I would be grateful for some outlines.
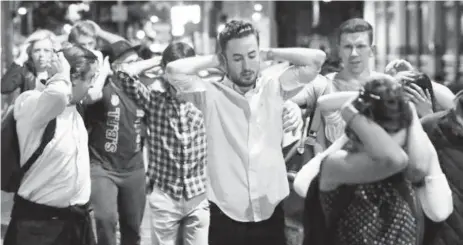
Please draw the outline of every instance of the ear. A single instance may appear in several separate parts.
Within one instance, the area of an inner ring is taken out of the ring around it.
[[[377,52],[377,50],[376,45],[372,44],[371,47],[370,57],[376,56]]]

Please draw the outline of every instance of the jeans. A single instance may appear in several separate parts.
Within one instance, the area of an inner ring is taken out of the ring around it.
[[[116,232],[117,222],[119,221],[120,232],[121,236],[121,245],[135,245],[140,244],[140,227],[142,222],[146,200],[145,185],[145,172],[143,168],[132,172],[120,173],[108,171],[97,165],[91,165],[92,186],[91,203],[93,208],[96,226],[98,245],[116,245]]]
[[[209,203],[205,193],[199,195],[189,200],[184,199],[176,200],[155,186],[152,192],[148,198],[151,214],[151,236],[153,245],[176,245],[180,241],[184,245],[208,245],[209,220]]]

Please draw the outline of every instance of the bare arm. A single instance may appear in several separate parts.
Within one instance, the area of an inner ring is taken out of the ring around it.
[[[344,134],[338,139],[330,146],[326,150],[319,154],[318,154],[307,163],[305,164],[297,174],[293,183],[293,187],[296,193],[301,197],[305,197],[310,186],[312,180],[319,174],[321,162],[323,161],[325,157],[342,149],[342,147],[349,141],[348,137]]]
[[[118,41],[125,40],[124,38],[120,36],[107,31],[103,30],[99,27],[98,26],[97,32],[97,36],[102,39],[110,43],[114,43]]]
[[[454,104],[453,101],[455,97],[455,96],[449,88],[441,84],[434,82],[432,82],[432,84],[436,101],[436,102],[438,106],[442,110],[446,110],[452,108],[453,108]]]
[[[264,54],[266,54],[266,57],[262,57],[266,60],[288,61],[296,66],[306,66],[310,68],[310,70],[314,71],[318,74],[326,58],[326,54],[322,51],[317,49],[301,48],[274,48],[267,51],[263,51]]]
[[[359,95],[359,92],[349,91],[345,91],[347,92],[340,92],[324,95],[319,98],[317,102],[318,103],[318,107],[322,112],[339,110],[345,103],[353,99]]]
[[[167,81],[173,85],[178,91],[185,92],[193,92],[204,91],[205,89],[202,79],[197,76],[198,71],[210,68],[215,68],[220,66],[220,61],[217,55],[208,55],[206,56],[198,56],[181,59],[176,60],[167,64],[166,69]]]
[[[317,77],[326,58],[326,54],[322,50],[303,48],[277,48],[266,51],[261,51],[263,58],[278,61],[286,61],[295,65],[286,68],[278,78],[282,94],[285,98],[292,97],[305,85],[310,83]]]
[[[393,140],[391,136],[382,128],[378,125],[357,112],[354,106],[350,105],[342,109],[341,113],[352,129],[359,138],[362,143],[364,152],[351,153],[344,150],[339,151],[328,156],[323,163],[322,170],[321,186],[338,186],[342,184],[351,184],[368,183],[381,180],[401,171],[407,166],[408,161],[408,157],[399,144]]]

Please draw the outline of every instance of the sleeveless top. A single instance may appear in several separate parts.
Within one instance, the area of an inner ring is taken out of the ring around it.
[[[413,196],[413,190],[410,183],[404,179],[403,175],[397,174],[389,178],[375,183],[339,187],[335,190],[326,192],[320,192],[320,199],[327,222],[330,226],[334,226],[334,244],[339,245],[417,245],[417,227],[413,209],[401,192],[398,188],[402,188]],[[347,188],[352,188],[352,198],[349,203],[334,220],[332,216],[334,203],[339,201],[337,199],[342,191],[348,191]]]

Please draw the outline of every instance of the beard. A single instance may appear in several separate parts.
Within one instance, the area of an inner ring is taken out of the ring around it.
[[[257,73],[255,72],[254,71],[253,75],[248,78],[244,76],[229,76],[229,78],[236,86],[241,87],[253,87],[256,85],[257,77]]]

